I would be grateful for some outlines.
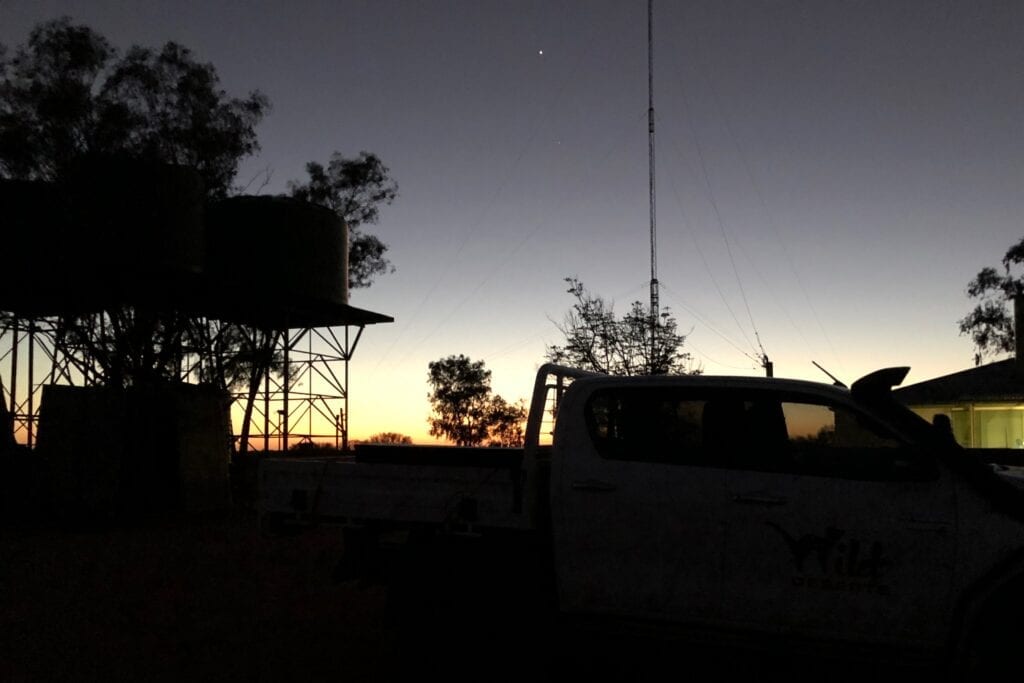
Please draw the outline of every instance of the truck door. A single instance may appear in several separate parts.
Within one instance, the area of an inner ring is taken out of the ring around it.
[[[571,396],[563,403],[556,431],[552,473],[553,532],[561,608],[570,612],[701,623],[718,618],[721,594],[723,470],[688,464],[684,456],[699,444],[699,406],[691,405],[669,391],[654,391],[649,387],[607,387],[588,394]]]
[[[735,626],[822,638],[881,643],[912,643],[927,646],[942,642],[949,619],[948,608],[955,552],[955,497],[950,475],[852,406],[834,405],[797,396],[783,397],[764,394],[746,402],[749,417],[757,411],[759,401],[763,412],[775,411],[786,423],[781,439],[764,438],[759,461],[737,463],[727,486],[729,505],[725,543],[723,617]],[[746,429],[762,429],[752,422]]]

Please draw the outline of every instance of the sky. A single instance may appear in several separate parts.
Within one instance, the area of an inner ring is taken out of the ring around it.
[[[572,304],[564,279],[573,276],[624,311],[632,300],[647,300],[649,277],[647,6],[644,0],[552,0],[208,2],[0,0],[0,42],[13,49],[39,21],[65,15],[100,32],[119,48],[177,41],[216,66],[226,92],[240,96],[258,88],[273,106],[258,128],[261,152],[243,161],[235,183],[264,194],[285,193],[288,181],[304,178],[304,163],[370,150],[381,158],[399,185],[399,196],[367,230],[384,240],[396,271],[349,295],[351,305],[393,316],[395,323],[366,328],[349,369],[351,438],[392,430],[428,443],[427,363],[457,353],[487,363],[495,392],[509,400],[526,399],[548,346],[564,340],[557,327]],[[657,265],[662,307],[670,308],[697,363],[706,374],[758,375],[761,347],[780,376],[829,381],[813,361],[847,383],[879,367],[910,365],[909,384],[970,367],[974,350],[956,322],[970,311],[965,284],[1024,235],[1024,3],[1015,1],[785,0],[654,2],[654,94],[656,127]]]

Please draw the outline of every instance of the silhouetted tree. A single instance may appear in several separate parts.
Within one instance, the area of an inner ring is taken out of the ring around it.
[[[1002,260],[1002,272],[992,267],[985,267],[967,284],[967,296],[978,302],[970,313],[958,322],[960,334],[970,336],[976,347],[975,364],[979,365],[986,356],[1013,352],[1015,345],[1015,333],[1012,315],[1007,308],[1007,304],[1024,286],[1024,275],[1015,272],[1024,262],[1024,237],[1008,249]]]
[[[524,441],[523,424],[526,418],[527,411],[522,401],[510,404],[498,395],[491,396],[488,418],[490,423],[488,445],[502,447],[517,447],[522,446]]]
[[[229,194],[240,160],[259,149],[255,127],[269,108],[269,100],[256,90],[245,99],[231,98],[219,87],[219,79],[213,65],[196,62],[190,50],[170,41],[159,52],[134,45],[115,66],[100,92],[102,130],[106,139],[99,140],[110,149],[116,149],[133,158],[152,159],[191,167],[199,172],[209,197],[222,197]]]
[[[196,169],[203,179],[208,196],[221,197],[227,195],[241,159],[259,149],[255,128],[270,106],[266,96],[254,90],[245,99],[231,98],[221,89],[214,66],[196,61],[188,49],[170,41],[159,51],[133,45],[121,58],[107,40],[87,26],[73,25],[67,17],[40,24],[33,29],[26,44],[16,50],[12,58],[0,60],[0,175],[6,178],[60,180],[85,159],[99,155],[184,165]]]
[[[247,385],[254,366],[273,366],[281,364],[282,358],[273,351],[275,339],[268,339],[268,334],[235,324],[217,321],[206,323],[199,322],[190,333],[190,338],[195,341],[198,348],[209,351],[209,358],[204,358],[197,371],[199,381],[224,387],[230,390],[238,390]]]
[[[698,374],[701,369],[692,367],[692,355],[682,350],[686,335],[678,334],[676,321],[667,308],[662,309],[652,343],[651,311],[639,301],[633,302],[628,312],[620,318],[615,315],[612,304],[589,292],[577,278],[565,278],[574,301],[562,324],[555,324],[566,337],[566,344],[549,346],[545,356],[553,362],[602,373],[616,375]]]
[[[325,454],[329,453],[338,454],[338,450],[333,444],[313,441],[307,438],[300,441],[289,446],[288,450],[293,452],[308,453],[318,453]]]
[[[364,443],[371,444],[396,445],[410,445],[413,443],[411,437],[399,433],[391,432],[382,432],[373,435],[366,439]]]
[[[522,446],[522,424],[526,416],[526,410],[522,403],[510,404],[499,396],[492,395],[490,370],[486,369],[483,361],[473,361],[464,355],[453,355],[428,363],[428,381],[432,388],[428,395],[434,415],[429,420],[431,436],[446,437],[458,446],[474,446],[486,443],[495,446]]]
[[[30,34],[27,45],[20,48],[10,58],[4,53],[0,60],[0,175],[6,178],[54,180],[88,150],[97,128],[98,109],[97,94],[102,76],[116,52],[104,38],[87,27],[71,25],[67,18],[38,25]]]
[[[363,232],[362,225],[377,223],[380,206],[391,204],[397,195],[398,185],[389,175],[389,170],[375,154],[362,151],[357,158],[346,158],[337,151],[333,154],[326,167],[316,161],[305,164],[309,179],[306,183],[290,182],[289,188],[293,197],[330,208],[347,224],[349,231],[349,288],[369,287],[376,276],[394,271],[393,265],[383,256],[388,247],[374,235]]]

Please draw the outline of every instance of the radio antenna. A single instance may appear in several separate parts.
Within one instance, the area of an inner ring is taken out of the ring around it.
[[[658,329],[660,317],[659,302],[659,285],[657,277],[656,201],[655,182],[655,131],[653,77],[654,58],[653,45],[653,0],[648,0],[648,83],[649,101],[648,116],[649,138],[649,221],[650,243],[650,324],[651,346],[650,373],[655,374],[658,346]]]
[[[846,388],[846,385],[818,363],[812,360],[812,364],[824,373],[833,380],[834,385],[839,387]]]

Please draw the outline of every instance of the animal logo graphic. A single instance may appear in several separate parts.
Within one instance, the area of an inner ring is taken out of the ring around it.
[[[792,555],[796,571],[802,575],[817,570],[822,575],[877,581],[881,579],[892,564],[885,555],[882,544],[877,541],[865,543],[858,539],[849,537],[846,531],[832,527],[826,527],[823,535],[807,534],[797,537],[793,535],[774,522],[767,522],[784,540]]]

